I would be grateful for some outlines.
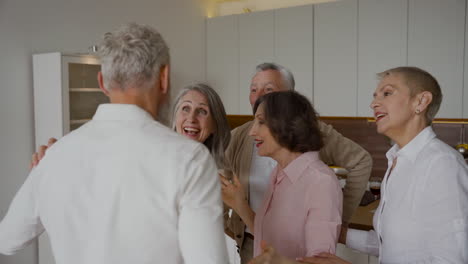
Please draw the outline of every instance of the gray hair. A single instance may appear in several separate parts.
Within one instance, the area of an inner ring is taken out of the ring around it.
[[[260,64],[256,66],[256,73],[268,70],[274,70],[279,72],[283,80],[285,87],[289,90],[293,91],[295,87],[295,82],[294,77],[290,70],[283,66],[275,63],[266,62]]]
[[[190,91],[197,91],[206,97],[210,113],[214,121],[215,133],[206,139],[203,143],[209,150],[215,160],[217,165],[220,169],[226,166],[224,153],[228,146],[231,138],[230,130],[224,106],[217,92],[211,87],[206,84],[200,83],[196,83],[185,87],[180,91],[175,102],[172,121],[172,128],[176,130],[176,114],[179,109],[181,102],[181,98],[186,95]]]
[[[169,50],[164,40],[157,30],[149,26],[130,23],[121,27],[115,31],[106,33],[101,41],[98,52],[100,56],[101,66],[104,82],[104,87],[109,90],[116,88],[124,90],[130,87],[137,87],[143,89],[149,89],[157,80],[161,68],[169,64]]]

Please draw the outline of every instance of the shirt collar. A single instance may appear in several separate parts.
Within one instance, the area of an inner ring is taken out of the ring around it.
[[[314,151],[310,152],[307,152],[302,154],[297,158],[288,164],[284,170],[279,169],[278,174],[277,183],[281,182],[281,180],[285,177],[286,177],[293,183],[295,183],[310,164],[312,162],[319,160],[319,156],[318,151]]]
[[[388,160],[393,161],[396,157],[403,156],[408,158],[412,162],[414,162],[420,152],[425,146],[429,141],[436,137],[436,135],[433,130],[431,126],[429,126],[424,129],[414,138],[410,142],[400,149],[396,143],[386,154]]]
[[[133,120],[150,121],[154,121],[154,118],[147,112],[138,106],[131,104],[101,104],[96,111],[95,115],[93,116],[93,120]]]

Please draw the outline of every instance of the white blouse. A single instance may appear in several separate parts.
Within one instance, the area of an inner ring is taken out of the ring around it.
[[[395,144],[387,153],[388,163],[388,169],[382,183],[382,188],[381,200],[374,216],[373,223],[375,231],[364,231],[349,229],[347,236],[346,246],[380,257],[380,263],[468,263],[468,167],[461,155],[452,148],[438,139],[430,126],[421,132],[409,143],[401,149]],[[397,166],[390,170],[395,160]]]

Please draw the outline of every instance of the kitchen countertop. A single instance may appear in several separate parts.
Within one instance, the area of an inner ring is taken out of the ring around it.
[[[369,230],[373,229],[373,217],[374,213],[378,206],[380,200],[377,200],[365,206],[359,206],[351,219],[349,226],[349,228],[351,228],[363,230]]]

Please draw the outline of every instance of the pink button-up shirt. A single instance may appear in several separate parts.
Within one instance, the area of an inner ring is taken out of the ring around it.
[[[254,257],[261,253],[260,241],[264,240],[275,248],[280,254],[293,259],[298,257],[311,256],[321,252],[335,253],[336,245],[341,225],[342,203],[342,191],[336,176],[331,169],[320,160],[317,152],[306,152],[293,161],[283,170],[277,166],[271,174],[271,180],[262,205],[255,216],[255,224]]]

